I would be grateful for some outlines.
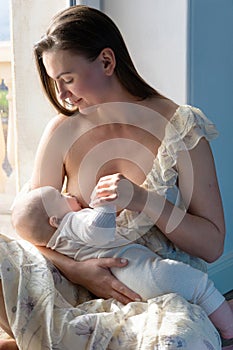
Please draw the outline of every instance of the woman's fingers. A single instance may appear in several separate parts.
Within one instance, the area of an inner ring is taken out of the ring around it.
[[[148,191],[144,188],[135,184],[130,180],[125,177],[120,173],[117,173],[112,175],[108,175],[100,178],[94,190],[91,195],[91,201],[90,206],[93,207],[107,204],[110,202],[116,206],[118,211],[122,210],[126,208],[130,210],[137,211],[143,211],[147,202],[148,198]]]
[[[115,205],[114,200],[117,199],[117,195],[116,194],[112,194],[112,195],[104,197],[97,198],[92,200],[91,201],[89,205],[94,208],[95,207],[102,205],[105,205],[109,203],[107,202],[111,202],[111,204]]]
[[[121,302],[126,305],[128,302],[136,301],[140,301],[141,299],[140,295],[136,293],[130,289],[118,280],[112,275],[111,282],[111,287],[112,289],[110,293],[112,297]],[[102,267],[106,267],[108,268],[115,267],[124,268],[128,263],[129,262],[125,259],[115,258],[105,258],[102,262]]]
[[[96,192],[96,196],[99,197],[109,196],[117,193],[117,186],[115,185],[110,185],[112,186],[102,188],[98,188],[97,186]]]
[[[100,205],[105,203],[105,201],[111,201],[117,198],[118,196],[118,183],[120,180],[121,174],[115,174],[102,177],[99,180],[90,197],[90,206],[92,207]]]
[[[120,173],[116,173],[114,174],[113,174],[101,177],[98,182],[98,183],[100,186],[107,182],[112,183],[116,183],[121,179],[125,177]]]
[[[120,173],[116,173],[116,174],[105,176],[100,179],[93,192],[91,196],[91,207],[107,204],[108,202],[116,200],[113,204],[117,206],[119,210],[126,208],[132,200],[134,195],[135,185],[131,181],[127,179]]]
[[[112,298],[120,302],[125,305],[131,302],[132,302],[132,299],[130,299],[125,296],[121,294],[116,291],[113,291],[112,294]],[[135,301],[134,299],[133,302],[134,301]]]
[[[72,277],[71,280],[72,282],[80,284],[85,287],[91,292],[98,297],[105,298],[113,298],[119,301],[124,304],[126,304],[133,301],[137,301],[141,300],[140,296],[115,278],[115,276],[111,273],[110,268],[114,267],[123,268],[129,263],[126,259],[118,258],[100,258],[98,259],[91,259],[80,262],[75,262],[79,267],[76,271],[75,267],[71,270],[80,272],[80,267],[84,273],[86,270],[86,274],[82,274],[83,278],[80,281],[80,273],[78,273],[79,278],[76,282],[76,277]],[[84,277],[88,275],[88,278]]]
[[[112,283],[113,290],[112,293],[112,297],[121,302],[124,304],[126,304],[133,301],[141,301],[141,299],[140,295],[137,294],[116,279],[114,278],[113,282]]]
[[[124,178],[122,174],[118,173],[116,173],[116,174],[104,176],[100,178],[96,186],[96,191],[100,193],[104,192],[105,191],[114,191],[117,189],[119,181]]]

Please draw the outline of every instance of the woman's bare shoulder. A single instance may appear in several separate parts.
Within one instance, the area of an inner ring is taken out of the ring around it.
[[[178,104],[177,104],[173,101],[167,98],[159,97],[156,96],[154,97],[143,101],[143,105],[146,107],[150,108],[155,111],[159,113],[169,121],[175,113],[179,106]]]
[[[55,130],[63,124],[69,117],[66,116],[61,114],[57,114],[59,115],[54,116],[48,123],[46,127],[46,130],[52,133]]]
[[[66,134],[66,133],[71,131],[76,124],[77,123],[77,119],[80,119],[75,116],[73,116],[69,117],[62,114],[58,114],[51,119],[46,126],[43,134],[43,138],[50,138],[55,136],[53,135],[61,135],[59,136]]]

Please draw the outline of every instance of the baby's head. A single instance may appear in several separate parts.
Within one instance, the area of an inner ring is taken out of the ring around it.
[[[78,211],[82,209],[81,206],[76,197],[62,194],[57,190],[50,186],[46,186],[32,190],[18,199],[14,205],[12,215],[12,222],[17,232],[22,238],[27,240],[36,245],[46,245],[58,227],[61,221],[66,214],[72,211]]]

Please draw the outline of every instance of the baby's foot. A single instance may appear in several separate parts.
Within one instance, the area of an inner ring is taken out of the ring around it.
[[[233,312],[233,299],[232,299],[228,301],[228,303],[230,306]]]
[[[0,342],[0,350],[18,350],[18,348],[14,339],[1,339]]]
[[[228,329],[222,330],[220,331],[221,335],[222,338],[225,339],[229,339],[233,338],[233,325],[232,325],[227,328]]]
[[[233,350],[233,339],[228,339],[230,340],[224,339],[222,339],[222,350]]]

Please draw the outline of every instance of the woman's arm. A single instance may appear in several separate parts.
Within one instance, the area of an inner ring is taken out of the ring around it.
[[[80,262],[78,262],[48,248],[37,246],[38,250],[48,259],[73,283],[81,285],[86,288],[95,295],[104,298],[113,298],[125,304],[129,303],[129,302],[141,300],[139,295],[129,289],[123,284],[120,282],[110,273],[109,268],[113,267],[124,268],[128,263],[125,259],[115,258],[110,258],[92,259]]]
[[[114,267],[122,268],[127,265],[127,262],[114,258],[93,259],[80,262],[75,261],[55,251],[41,247],[36,247],[65,275],[71,281],[85,287],[95,295],[100,297],[107,298],[112,297],[125,304],[136,299],[140,299],[139,295],[133,292],[115,278],[111,273],[109,268]],[[35,160],[33,172],[31,179],[31,189],[47,185],[51,185],[61,191],[64,179],[64,160],[66,153],[73,142],[70,130],[71,125],[69,118],[60,115],[52,119],[46,128],[39,145]]]
[[[48,185],[52,186],[61,191],[64,180],[64,152],[63,148],[67,138],[65,125],[67,121],[67,117],[61,116],[63,115],[58,115],[51,120],[46,127],[44,132],[42,136],[37,150],[32,174],[30,182],[31,189],[32,189]]]
[[[144,211],[156,224],[163,233],[175,244],[181,249],[192,255],[199,257],[209,262],[215,261],[223,252],[225,233],[225,228],[222,204],[211,150],[207,141],[203,137],[196,147],[189,152],[179,152],[178,164],[179,182],[179,188],[182,196],[187,206],[187,213],[172,204],[163,197],[154,192],[148,192],[143,188],[134,184],[128,180],[128,185],[125,177],[120,174],[116,174],[102,178],[97,186],[96,193],[95,205],[102,204],[106,201],[111,201],[117,198],[121,202],[128,202],[125,193],[132,192],[133,186],[133,193],[132,200],[126,204],[129,210]]]
[[[182,197],[186,203],[187,211],[185,215],[183,211],[178,208],[173,207],[167,200],[162,211],[162,215],[157,220],[156,224],[168,238],[183,250],[192,255],[200,257],[208,262],[212,262],[219,258],[223,252],[225,233],[225,225],[221,197],[218,185],[213,157],[209,144],[203,137],[194,149],[189,152],[180,152],[178,160],[179,187]],[[153,215],[153,207],[156,208],[158,196],[150,196],[147,215]]]

